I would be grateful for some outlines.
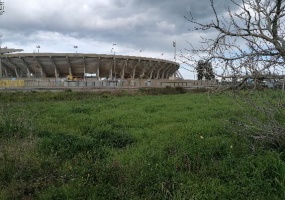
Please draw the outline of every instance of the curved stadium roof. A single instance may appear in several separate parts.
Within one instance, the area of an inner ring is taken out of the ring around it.
[[[83,77],[86,73],[95,74],[99,77],[114,78],[137,78],[160,79],[167,79],[175,73],[179,68],[179,64],[175,62],[159,59],[143,57],[126,56],[116,55],[92,54],[47,53],[19,53],[15,54],[6,54],[2,55],[2,61],[3,77],[36,77],[40,78],[51,77],[59,78],[68,76],[70,74],[76,77]]]

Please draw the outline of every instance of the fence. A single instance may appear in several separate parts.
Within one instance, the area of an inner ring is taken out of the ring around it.
[[[24,87],[25,85],[25,81],[23,80],[0,80],[0,87],[4,88],[9,87]]]
[[[165,86],[174,87],[178,86],[183,87],[192,87],[196,88],[201,87],[205,87],[217,85],[216,80],[209,80],[211,81],[203,80],[178,80],[156,79],[135,79],[103,80],[91,79],[75,81],[68,81],[65,79],[55,79],[53,78],[39,79],[33,78],[35,79],[22,79],[12,80],[4,79],[0,80],[0,88],[23,87],[35,87],[39,88],[50,87],[108,87],[119,87],[117,88],[124,87],[167,87]]]

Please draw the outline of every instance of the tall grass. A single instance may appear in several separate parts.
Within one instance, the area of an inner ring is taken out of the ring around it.
[[[59,93],[42,92],[30,93],[1,93],[0,148],[0,199],[284,199],[285,164],[283,152],[265,148],[257,145],[252,149],[252,142],[247,138],[233,132],[224,126],[227,120],[239,120],[243,112],[253,113],[250,108],[243,110],[227,96],[223,94],[209,96],[204,93],[193,93],[161,95],[149,95],[139,93],[134,94],[89,93],[65,92]]]

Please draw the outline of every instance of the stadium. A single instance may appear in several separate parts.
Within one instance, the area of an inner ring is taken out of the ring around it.
[[[11,53],[22,50],[5,49],[1,49],[0,68],[0,88],[23,87],[100,87],[163,87],[167,86],[174,87],[178,86],[187,87],[193,87],[206,86],[213,83],[202,81],[188,80],[184,80],[178,70],[180,66],[178,63],[162,59],[142,57],[117,55],[95,54],[69,53]]]
[[[99,79],[104,78],[109,80],[124,79],[132,78],[133,79],[139,78],[154,79],[168,79],[175,74],[175,73],[179,68],[179,64],[174,62],[160,59],[142,57],[111,55],[87,54],[83,54],[75,53],[77,54],[55,53],[33,53],[29,54],[25,53],[19,54],[5,54],[2,58],[2,77],[31,78],[31,77],[40,78],[56,78],[75,77],[79,79],[83,79],[87,77],[95,77]]]

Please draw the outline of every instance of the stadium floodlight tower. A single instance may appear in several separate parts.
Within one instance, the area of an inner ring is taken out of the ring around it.
[[[0,15],[3,15],[4,11],[5,13],[4,8],[4,2],[0,1]]]
[[[78,46],[74,46],[75,51],[76,49],[76,55],[77,53]]]
[[[40,45],[37,45],[36,48],[38,49],[38,53],[39,53]]]

